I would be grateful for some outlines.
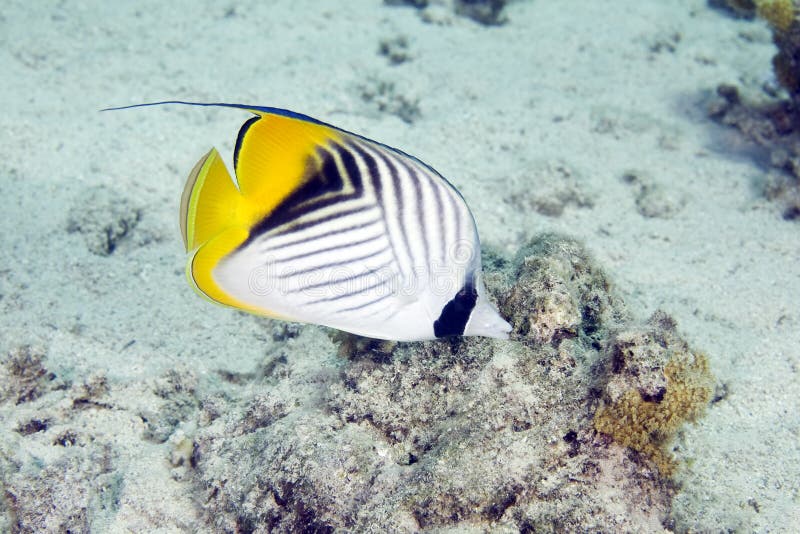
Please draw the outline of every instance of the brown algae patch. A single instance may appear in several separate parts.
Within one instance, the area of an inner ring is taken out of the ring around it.
[[[681,353],[675,355],[666,365],[663,372],[666,382],[663,398],[645,399],[637,389],[628,390],[618,401],[602,405],[595,414],[594,427],[597,431],[610,436],[619,444],[640,452],[653,461],[663,475],[672,477],[678,464],[666,448],[681,426],[687,422],[696,421],[704,412],[712,397],[713,391],[713,379],[710,371],[707,357],[699,353]]]

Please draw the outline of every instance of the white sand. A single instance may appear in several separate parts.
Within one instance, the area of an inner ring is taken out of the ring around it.
[[[448,27],[424,23],[413,8],[386,8],[379,0],[337,1],[250,2],[225,16],[229,5],[214,2],[148,3],[7,1],[0,9],[0,196],[6,205],[0,223],[0,349],[31,343],[46,349],[46,367],[61,379],[78,383],[97,369],[107,373],[118,411],[70,422],[73,427],[98,430],[122,452],[117,462],[125,474],[116,515],[97,519],[96,530],[181,531],[192,525],[190,486],[170,478],[169,444],[143,443],[135,415],[154,402],[143,386],[177,365],[196,371],[201,389],[219,381],[214,371],[250,372],[272,344],[268,322],[212,306],[196,297],[183,279],[184,258],[177,222],[177,205],[187,171],[212,144],[229,152],[245,112],[169,106],[98,114],[102,107],[168,99],[238,102],[291,108],[399,147],[431,163],[460,189],[475,213],[483,242],[513,251],[528,236],[549,230],[583,239],[639,317],[661,308],[675,317],[688,342],[708,353],[714,372],[729,394],[678,439],[678,456],[692,460],[683,473],[673,513],[678,530],[788,532],[800,524],[800,379],[800,228],[762,198],[759,187],[765,172],[729,132],[705,118],[704,102],[719,82],[735,83],[753,92],[769,77],[773,46],[764,23],[733,20],[707,7],[705,1],[520,1],[507,7],[508,25],[489,28],[450,14]],[[88,192],[98,186],[143,214],[140,223],[109,257],[90,254],[83,234],[66,232],[68,220],[85,212]],[[506,199],[551,190],[559,180],[594,202],[592,208],[569,205],[559,218],[514,208]],[[411,125],[361,100],[362,86],[375,79],[395,82],[397,92],[419,102],[421,116]],[[56,454],[46,447],[19,449],[28,440],[12,430],[29,415],[24,405],[3,410],[0,452],[9,461],[27,464]],[[676,211],[671,218],[645,218],[636,210],[636,188],[621,179],[630,170],[657,185]],[[395,67],[377,53],[380,39],[406,35],[412,60]]]

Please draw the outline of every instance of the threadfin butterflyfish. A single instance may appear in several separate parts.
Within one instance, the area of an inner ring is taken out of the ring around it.
[[[257,314],[290,321],[319,324],[371,338],[404,341],[424,340],[456,335],[507,338],[511,328],[487,299],[481,268],[480,244],[475,221],[462,195],[432,167],[402,151],[304,115],[279,108],[217,103],[162,102],[143,106],[169,103],[238,108],[254,114],[239,130],[233,157],[235,181],[230,175],[217,150],[213,148],[201,158],[188,177],[181,200],[180,221],[184,244],[188,253],[187,278],[198,293],[212,301]]]

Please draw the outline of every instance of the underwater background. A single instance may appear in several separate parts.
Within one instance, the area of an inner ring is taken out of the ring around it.
[[[191,2],[6,1],[0,7],[0,197],[5,203],[0,223],[0,532],[417,532],[794,532],[800,524],[800,118],[800,27],[797,4],[789,0],[738,1],[410,0]],[[246,111],[171,106],[100,112],[103,108],[171,99],[273,106],[298,111],[402,149],[431,164],[463,193],[479,228],[489,294],[514,329],[510,341],[475,338],[399,344],[368,341],[313,325],[288,324],[214,306],[197,297],[186,282],[178,210],[183,183],[195,162],[214,145],[229,157]]]

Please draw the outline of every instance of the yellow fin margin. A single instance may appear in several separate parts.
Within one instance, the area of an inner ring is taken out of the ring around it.
[[[213,270],[225,256],[234,250],[250,235],[246,229],[239,227],[233,227],[224,231],[200,247],[188,261],[186,270],[187,278],[195,291],[201,296],[211,302],[235,308],[258,315],[279,319],[288,319],[278,314],[243,302],[222,289],[217,283],[213,275]],[[245,277],[250,273],[243,273]]]
[[[199,248],[190,259],[187,264],[187,277],[190,283],[199,294],[208,300],[221,304],[238,308],[257,313],[262,313],[253,307],[234,298],[219,287],[213,276],[213,270],[222,258],[233,250],[247,238],[248,234],[247,229],[233,227],[219,234]]]

